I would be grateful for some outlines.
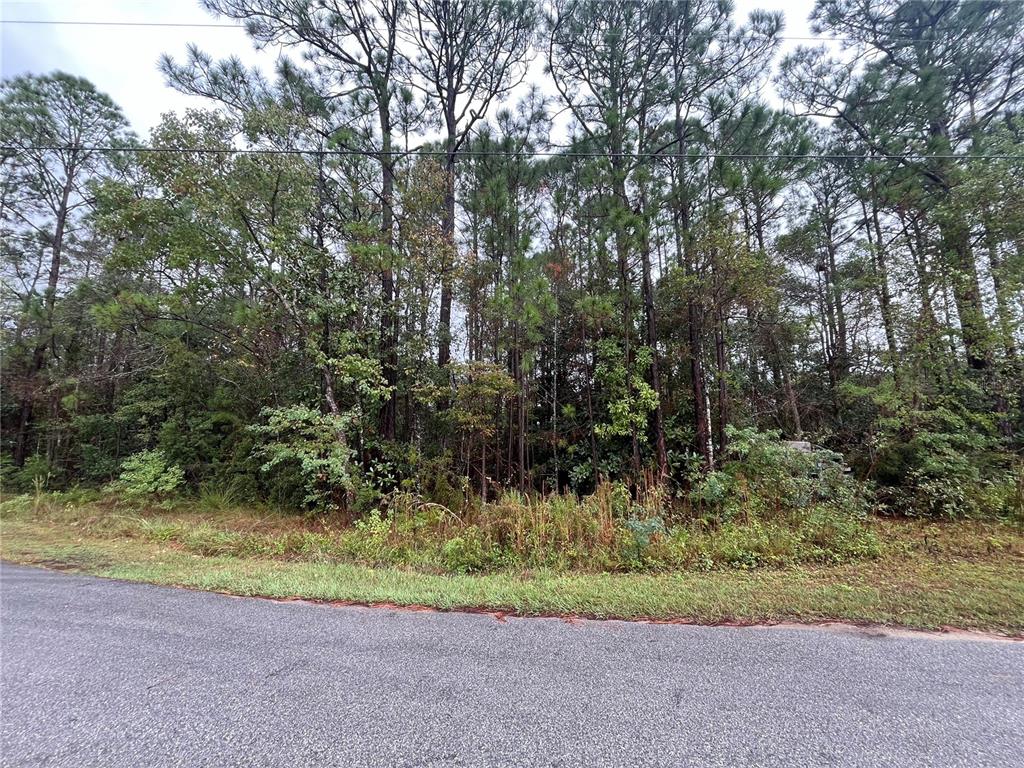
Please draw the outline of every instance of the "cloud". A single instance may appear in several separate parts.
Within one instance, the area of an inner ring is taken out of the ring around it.
[[[256,51],[242,28],[174,26],[158,27],[24,25],[2,23],[2,75],[6,77],[29,72],[44,73],[59,69],[87,78],[119,104],[138,133],[145,137],[163,113],[194,107],[210,107],[209,101],[180,94],[167,86],[156,65],[163,53],[182,58],[189,43],[194,43],[216,58],[237,55],[243,62],[269,72],[276,61],[278,50]],[[47,2],[3,2],[0,18],[73,21],[108,21],[186,24],[232,23],[226,19],[214,19],[195,3],[141,2],[137,0],[51,0]],[[736,4],[736,19],[742,22],[753,8],[786,10],[786,35],[809,35],[807,19],[814,0],[740,0]],[[542,65],[531,68],[531,77],[542,72]]]
[[[88,79],[120,105],[137,132],[145,136],[165,112],[210,105],[206,100],[181,94],[168,87],[157,67],[158,58],[165,53],[181,58],[189,43],[195,43],[217,58],[236,55],[248,64],[270,68],[276,59],[275,52],[257,52],[242,28],[85,26],[59,25],[26,25],[5,23],[1,25],[3,36],[3,77],[30,72],[43,73],[59,69]],[[4,3],[2,18],[6,21],[14,19],[85,21],[158,22],[172,24],[208,24],[215,21],[195,3],[142,3],[125,0],[94,0],[88,4],[30,2]]]

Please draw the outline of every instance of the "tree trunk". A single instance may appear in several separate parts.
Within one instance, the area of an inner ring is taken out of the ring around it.
[[[689,350],[690,375],[693,400],[695,439],[696,448],[702,459],[702,465],[705,471],[713,471],[715,463],[705,377],[702,361],[702,325],[700,321],[700,312],[695,300],[691,296],[687,301],[687,338]],[[677,163],[674,181],[673,208],[673,220],[677,258],[688,277],[696,277],[691,256],[690,207],[684,193],[681,181],[683,170],[681,163]],[[675,137],[679,157],[685,156],[686,148],[681,109],[676,103]]]
[[[398,315],[396,309],[394,270],[394,168],[392,155],[391,122],[388,103],[378,96],[382,104],[379,110],[379,118],[382,137],[382,150],[380,161],[382,177],[381,222],[383,261],[381,276],[382,305],[380,327],[382,374],[389,389],[379,415],[379,425],[381,437],[386,440],[394,440],[396,433],[398,397],[397,387],[398,381]]]
[[[620,220],[615,229],[615,245],[622,303],[622,315],[625,365],[628,373],[632,365],[633,357],[631,342],[633,319],[631,286],[629,276],[629,260],[628,234],[625,227]],[[625,171],[621,166],[621,144],[613,139],[611,147],[613,151],[612,166],[614,194],[620,207],[620,218],[629,212],[629,205],[625,185]],[[631,461],[634,475],[638,476],[641,468],[639,445],[635,428],[631,424],[630,428],[631,446]],[[627,396],[632,399],[633,392],[631,377],[627,374]]]
[[[836,341],[835,345],[837,378],[844,378],[849,372],[849,350],[845,307],[843,293],[838,274],[835,243],[833,233],[833,228],[830,223],[825,230],[825,240],[827,259],[827,273],[830,296],[830,303],[834,309],[836,328]]]
[[[975,370],[984,370],[990,367],[992,360],[988,323],[984,313],[977,271],[968,226],[959,215],[941,216],[938,223],[944,260],[951,269],[953,296],[960,322],[962,339],[968,367]],[[932,173],[941,194],[948,199],[952,189],[951,179],[953,175],[949,159],[938,159]],[[943,115],[934,120],[931,129],[932,138],[940,145],[949,146],[948,122]]]
[[[46,291],[44,295],[44,315],[40,338],[33,351],[32,361],[27,378],[26,390],[23,394],[20,406],[18,429],[15,442],[13,459],[16,466],[23,466],[28,454],[28,434],[32,424],[36,389],[40,383],[39,379],[46,362],[46,352],[53,342],[53,327],[55,303],[62,263],[62,255],[75,169],[72,161],[67,170],[66,179],[56,214],[54,234],[51,243],[51,260]]]
[[[455,236],[455,163],[456,120],[453,106],[446,109],[447,139],[446,143],[444,205],[442,223],[442,232],[445,244],[448,249],[442,269],[439,314],[438,364],[442,369],[449,364],[451,357],[451,319],[453,290],[451,273],[454,267],[449,261],[454,260],[456,251]]]
[[[690,358],[691,380],[694,402],[695,426],[695,434],[698,450],[702,457],[705,471],[712,471],[715,466],[714,452],[704,370],[701,358],[701,325],[696,303],[690,299],[687,303],[688,325],[688,339],[690,350]]]
[[[989,269],[992,280],[996,302],[996,308],[999,328],[1006,359],[1012,363],[1016,362],[1017,353],[1013,330],[1015,325],[1009,300],[1004,282],[1003,264],[999,249],[999,243],[990,216],[986,215],[984,221],[985,241],[989,259]]]
[[[871,212],[868,213],[866,202],[862,201],[864,216],[865,231],[873,258],[872,259],[876,274],[880,310],[888,351],[889,363],[895,379],[899,379],[899,356],[896,339],[892,308],[891,294],[889,286],[886,256],[883,244],[877,205],[877,193],[874,178],[871,182],[872,197]]]
[[[968,367],[975,370],[986,370],[991,364],[988,323],[983,310],[977,272],[973,254],[966,225],[961,222],[953,223],[943,222],[940,227],[945,252],[952,268],[951,281],[954,301],[960,321],[961,333]]]
[[[935,373],[934,380],[940,384],[947,373],[947,357],[938,341],[939,327],[931,296],[932,278],[927,269],[925,261],[926,243],[918,221],[911,218],[909,222],[901,216],[903,232],[914,267],[917,280],[917,291],[922,315],[917,337],[924,336],[924,348],[929,369]],[[910,235],[913,228],[913,237]]]
[[[641,243],[642,285],[645,320],[646,342],[651,352],[651,384],[657,397],[658,402],[653,414],[653,428],[655,443],[658,478],[660,482],[668,477],[669,472],[664,425],[664,408],[662,402],[663,395],[659,363],[659,357],[657,341],[657,315],[654,296],[650,255],[650,245],[645,224],[641,224],[644,228],[644,236]]]
[[[727,435],[726,428],[729,422],[729,405],[727,376],[728,372],[728,365],[726,347],[725,325],[721,307],[716,311],[715,324],[715,340],[716,362],[717,369],[716,373],[718,389],[718,447],[719,455],[723,455],[727,447]]]

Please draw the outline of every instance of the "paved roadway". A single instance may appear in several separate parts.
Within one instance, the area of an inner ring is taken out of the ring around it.
[[[127,583],[6,565],[0,568],[0,719],[0,764],[7,766],[517,766],[878,766],[1019,766],[1024,764],[1024,643],[914,635],[855,629],[706,627],[512,618],[272,602]]]

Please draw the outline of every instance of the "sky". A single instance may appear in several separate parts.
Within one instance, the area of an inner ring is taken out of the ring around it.
[[[145,137],[165,112],[210,105],[205,100],[181,94],[167,86],[156,65],[164,52],[183,59],[188,43],[194,43],[217,58],[235,54],[247,64],[271,70],[278,50],[256,51],[241,27],[234,28],[190,26],[138,27],[14,24],[14,20],[153,22],[182,25],[220,23],[200,7],[197,0],[0,0],[0,73],[4,78],[27,73],[44,73],[59,69],[88,79],[119,103],[137,133]],[[796,37],[812,35],[807,18],[813,7],[813,0],[735,0],[736,18],[745,19],[752,9],[783,11],[786,20],[784,35]],[[801,43],[789,40],[782,43],[782,53]],[[535,65],[530,72],[543,71]]]

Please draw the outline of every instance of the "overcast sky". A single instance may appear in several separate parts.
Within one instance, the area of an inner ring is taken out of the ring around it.
[[[164,112],[195,106],[209,106],[204,100],[185,96],[166,86],[156,62],[163,52],[181,58],[191,41],[217,58],[235,54],[248,64],[270,68],[278,52],[256,52],[242,28],[162,27],[115,27],[12,24],[12,20],[156,22],[178,24],[208,24],[216,21],[192,0],[58,0],[0,1],[0,61],[3,78],[25,73],[44,73],[58,69],[87,78],[121,105],[138,134],[146,136]],[[813,6],[813,0],[736,0],[737,18],[745,19],[752,9],[783,10],[785,17],[785,35],[797,37],[811,35],[807,18]],[[783,41],[783,52],[800,43]]]

